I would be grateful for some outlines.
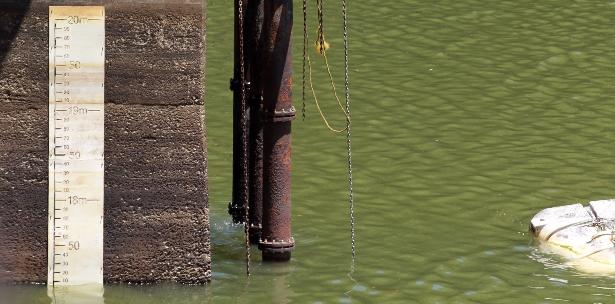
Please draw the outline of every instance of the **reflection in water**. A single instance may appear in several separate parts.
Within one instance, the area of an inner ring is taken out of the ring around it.
[[[293,271],[292,267],[288,264],[281,264],[279,265],[271,265],[274,266],[280,266],[278,267],[272,267],[269,269],[272,273],[274,277],[272,287],[272,304],[286,304],[291,303],[291,298],[293,294],[288,281],[289,280],[289,276]]]
[[[285,304],[290,303],[290,291],[288,283],[288,276],[285,275],[274,280],[273,289],[273,299],[272,303],[279,304]]]
[[[48,295],[51,299],[51,304],[104,304],[104,289],[103,285],[97,284],[93,284],[89,285],[69,286],[64,286],[48,287]]]
[[[292,275],[296,270],[292,263],[291,264],[281,263],[282,264],[261,262],[253,264],[252,275],[244,281],[243,286],[238,303],[242,304],[255,303],[254,298],[250,296],[257,288],[261,288],[258,303],[285,304],[291,303],[296,294],[291,287],[291,279]],[[265,285],[261,283],[267,282]]]

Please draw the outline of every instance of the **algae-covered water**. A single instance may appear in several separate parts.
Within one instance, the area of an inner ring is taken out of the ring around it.
[[[231,225],[225,208],[231,195],[231,93],[227,89],[232,67],[232,7],[229,1],[209,0],[208,21],[207,113],[213,244],[213,282],[208,286],[108,286],[97,303],[187,303],[615,303],[615,277],[590,276],[564,266],[558,258],[541,253],[531,244],[527,229],[529,220],[538,210],[559,204],[615,197],[615,116],[615,1],[414,1],[349,1],[356,213],[357,219],[357,262],[353,280],[348,276],[351,264],[344,136],[326,130],[312,101],[308,99],[306,119],[295,120],[293,134],[293,230],[297,245],[292,262],[284,265],[261,264],[258,249],[253,249],[252,277],[245,278],[242,228]],[[331,44],[329,55],[337,82],[342,86],[342,40],[339,1],[325,1],[325,36]],[[337,127],[344,122],[331,95],[320,57],[311,49],[316,89],[330,119]],[[296,2],[295,103],[301,109],[301,4]],[[24,303],[50,303],[44,287],[13,287]],[[315,1],[310,1],[310,36],[315,37]]]

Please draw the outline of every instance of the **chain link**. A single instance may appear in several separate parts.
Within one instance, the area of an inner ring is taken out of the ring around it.
[[[349,82],[349,53],[348,30],[347,0],[342,0],[343,29],[344,45],[344,65],[345,103],[347,118],[347,146],[348,166],[349,188],[349,205],[351,237],[351,246],[352,256],[351,273],[354,273],[356,265],[356,247],[355,222],[354,205],[352,159],[352,149],[351,118]]]
[[[242,153],[247,156],[248,139],[247,136],[247,116],[246,93],[245,68],[244,43],[244,21],[243,2],[242,0],[238,0],[238,21],[239,31],[238,36],[239,43],[240,81],[240,105],[241,117],[242,139],[243,149]],[[242,187],[245,189],[242,191],[244,206],[244,224],[246,267],[246,275],[250,277],[250,254],[249,225],[249,214],[248,191],[244,191],[248,188],[248,175],[245,169],[242,178]],[[243,157],[243,167],[248,168],[247,157]]]
[[[307,52],[308,43],[307,20],[307,0],[303,0],[303,55],[302,78],[302,118],[305,122],[306,114],[306,74]]]
[[[324,29],[324,21],[323,4],[323,0],[316,0],[317,9],[318,25],[318,44],[317,48],[320,53],[323,54],[325,50]]]

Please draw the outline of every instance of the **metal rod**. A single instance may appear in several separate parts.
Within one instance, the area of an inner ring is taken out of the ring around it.
[[[250,105],[250,129],[249,133],[250,137],[249,142],[250,147],[249,160],[249,207],[250,211],[249,215],[250,227],[250,240],[252,244],[259,244],[262,228],[263,200],[263,128],[261,116],[262,116],[262,105],[260,97],[254,97]]]
[[[295,116],[295,110],[292,104],[292,47],[291,43],[292,21],[292,0],[264,0],[263,47],[262,63],[264,67],[263,78],[263,102],[264,106],[263,147],[263,220],[261,236],[259,247],[262,251],[263,261],[288,261],[291,256],[291,252],[294,247],[294,240],[291,234],[291,122]]]
[[[254,244],[258,244],[261,236],[262,224],[263,172],[263,134],[262,111],[263,107],[262,92],[262,83],[261,79],[264,68],[259,60],[262,35],[263,17],[263,13],[264,4],[263,0],[251,0],[246,12],[247,24],[246,32],[247,40],[247,46],[251,51],[251,70],[249,71],[251,80],[251,92],[249,104],[250,123],[249,130],[249,204],[250,243]]]
[[[235,8],[234,30],[234,72],[233,77],[230,82],[230,88],[233,92],[233,169],[232,192],[232,199],[229,204],[228,211],[231,216],[234,223],[243,223],[246,211],[245,207],[247,204],[246,199],[248,196],[248,183],[244,180],[249,166],[245,166],[248,155],[244,152],[250,149],[244,145],[248,144],[242,140],[247,137],[248,130],[242,127],[242,117],[248,117],[242,112],[241,99],[241,89],[240,78],[241,80],[240,61],[241,57],[239,44],[241,39],[245,41],[245,37],[240,37],[239,28],[239,1],[235,1],[234,10]],[[244,0],[242,5],[244,13],[249,3],[249,0]],[[249,71],[249,62],[245,59],[250,57],[244,55],[244,64]],[[246,73],[246,82],[250,82],[249,73]]]

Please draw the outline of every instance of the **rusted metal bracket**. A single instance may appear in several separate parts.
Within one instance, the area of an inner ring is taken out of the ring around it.
[[[264,116],[265,121],[272,122],[278,122],[291,121],[295,119],[296,115],[296,111],[295,107],[291,105],[290,107],[284,108],[278,110],[270,111],[265,110],[263,113],[263,118]]]
[[[229,90],[235,92],[239,92],[240,88],[240,84],[239,80],[235,79],[236,78],[231,78],[229,81]],[[251,88],[251,82],[247,81],[245,84],[245,86],[246,92],[250,92]]]
[[[259,244],[259,249],[263,250],[263,261],[286,261],[290,259],[291,253],[294,248],[295,243],[292,237],[287,240],[271,240],[273,241],[265,240],[261,240]]]

